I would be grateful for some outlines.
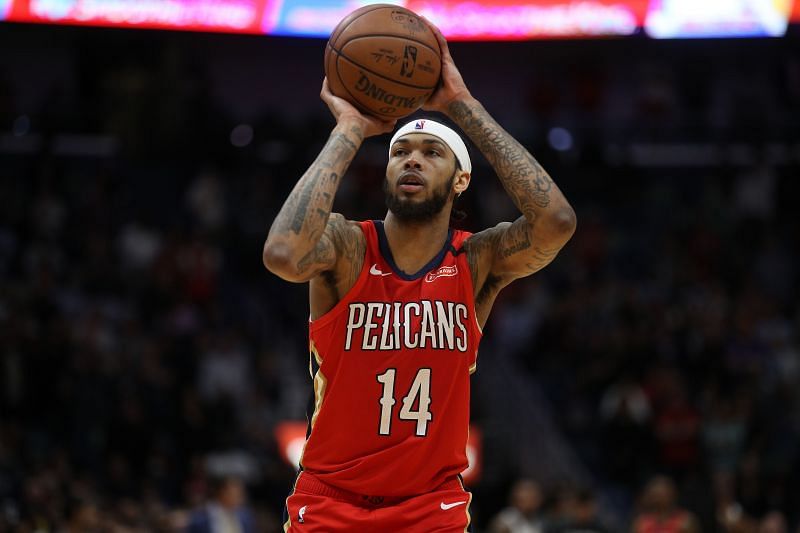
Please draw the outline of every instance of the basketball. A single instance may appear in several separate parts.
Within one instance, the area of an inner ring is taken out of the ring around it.
[[[357,9],[344,18],[332,32],[325,50],[324,67],[330,89],[333,94],[347,100],[361,111],[386,120],[393,120],[409,115],[421,107],[434,91],[439,81],[441,70],[441,52],[435,34],[415,13],[402,7],[388,4],[374,4]]]

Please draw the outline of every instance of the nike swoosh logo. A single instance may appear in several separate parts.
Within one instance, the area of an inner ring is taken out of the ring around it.
[[[466,501],[458,501],[460,502],[456,502],[447,504],[443,502],[439,503],[442,510],[447,510],[460,505],[467,503]]]
[[[370,274],[378,276],[386,276],[391,275],[391,272],[385,273],[380,270],[377,268],[377,264],[373,264],[371,268],[370,269]]]

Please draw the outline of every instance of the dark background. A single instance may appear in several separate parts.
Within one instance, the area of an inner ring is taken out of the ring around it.
[[[302,420],[311,385],[307,372],[307,289],[281,281],[262,268],[261,248],[271,222],[288,192],[322,147],[334,122],[318,97],[322,76],[322,40],[0,24],[0,531],[82,531],[78,510],[90,508],[101,531],[175,531],[209,495],[210,480],[223,473],[243,478],[261,531],[275,531],[295,472],[280,460],[271,430],[281,420]],[[488,323],[473,384],[473,422],[484,431],[482,472],[471,511],[479,532],[506,503],[509,486],[521,476],[538,480],[547,496],[540,517],[558,523],[563,504],[577,488],[591,491],[605,527],[623,532],[644,509],[639,498],[648,479],[666,473],[678,486],[679,501],[706,531],[766,531],[765,518],[779,514],[785,531],[797,531],[800,514],[800,351],[798,293],[800,126],[800,46],[794,29],[786,39],[657,42],[640,36],[604,41],[451,44],[454,57],[474,95],[549,171],[577,211],[578,231],[553,265],[503,292]],[[383,217],[381,188],[388,137],[365,142],[337,196],[335,209],[351,219]],[[469,214],[461,226],[473,232],[517,216],[490,168],[476,151],[472,185],[460,206]]]

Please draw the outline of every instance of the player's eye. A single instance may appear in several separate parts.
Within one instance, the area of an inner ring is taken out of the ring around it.
[[[394,150],[394,155],[397,156],[403,155],[405,152],[405,150],[399,148]]]
[[[437,150],[429,150],[429,152],[428,152],[430,155],[437,156],[437,157],[441,155],[439,151]]]

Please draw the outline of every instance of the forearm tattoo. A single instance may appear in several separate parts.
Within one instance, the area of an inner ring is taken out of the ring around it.
[[[478,147],[494,168],[503,185],[515,204],[525,216],[534,215],[538,209],[543,209],[550,205],[553,182],[548,174],[526,149],[502,128],[486,111],[479,103],[469,104],[460,100],[450,104],[448,110],[451,117]]]
[[[476,235],[470,239],[469,258],[476,295],[476,303],[485,300],[490,301],[490,297],[510,280],[536,272],[551,262],[564,243],[557,232],[536,232],[537,222],[546,219],[550,222],[559,211],[569,207],[558,188],[548,174],[530,153],[498,124],[476,100],[452,102],[448,108],[448,114],[462,129],[482,152],[496,172],[504,188],[523,216],[512,223],[505,223]]]
[[[308,242],[315,242],[321,235],[331,211],[333,200],[341,178],[355,155],[357,148],[355,142],[344,133],[334,132],[317,158],[300,180],[284,204],[273,225],[272,232],[278,235],[286,235],[290,233],[301,237]],[[351,130],[350,134],[360,141],[360,136],[358,130]]]

